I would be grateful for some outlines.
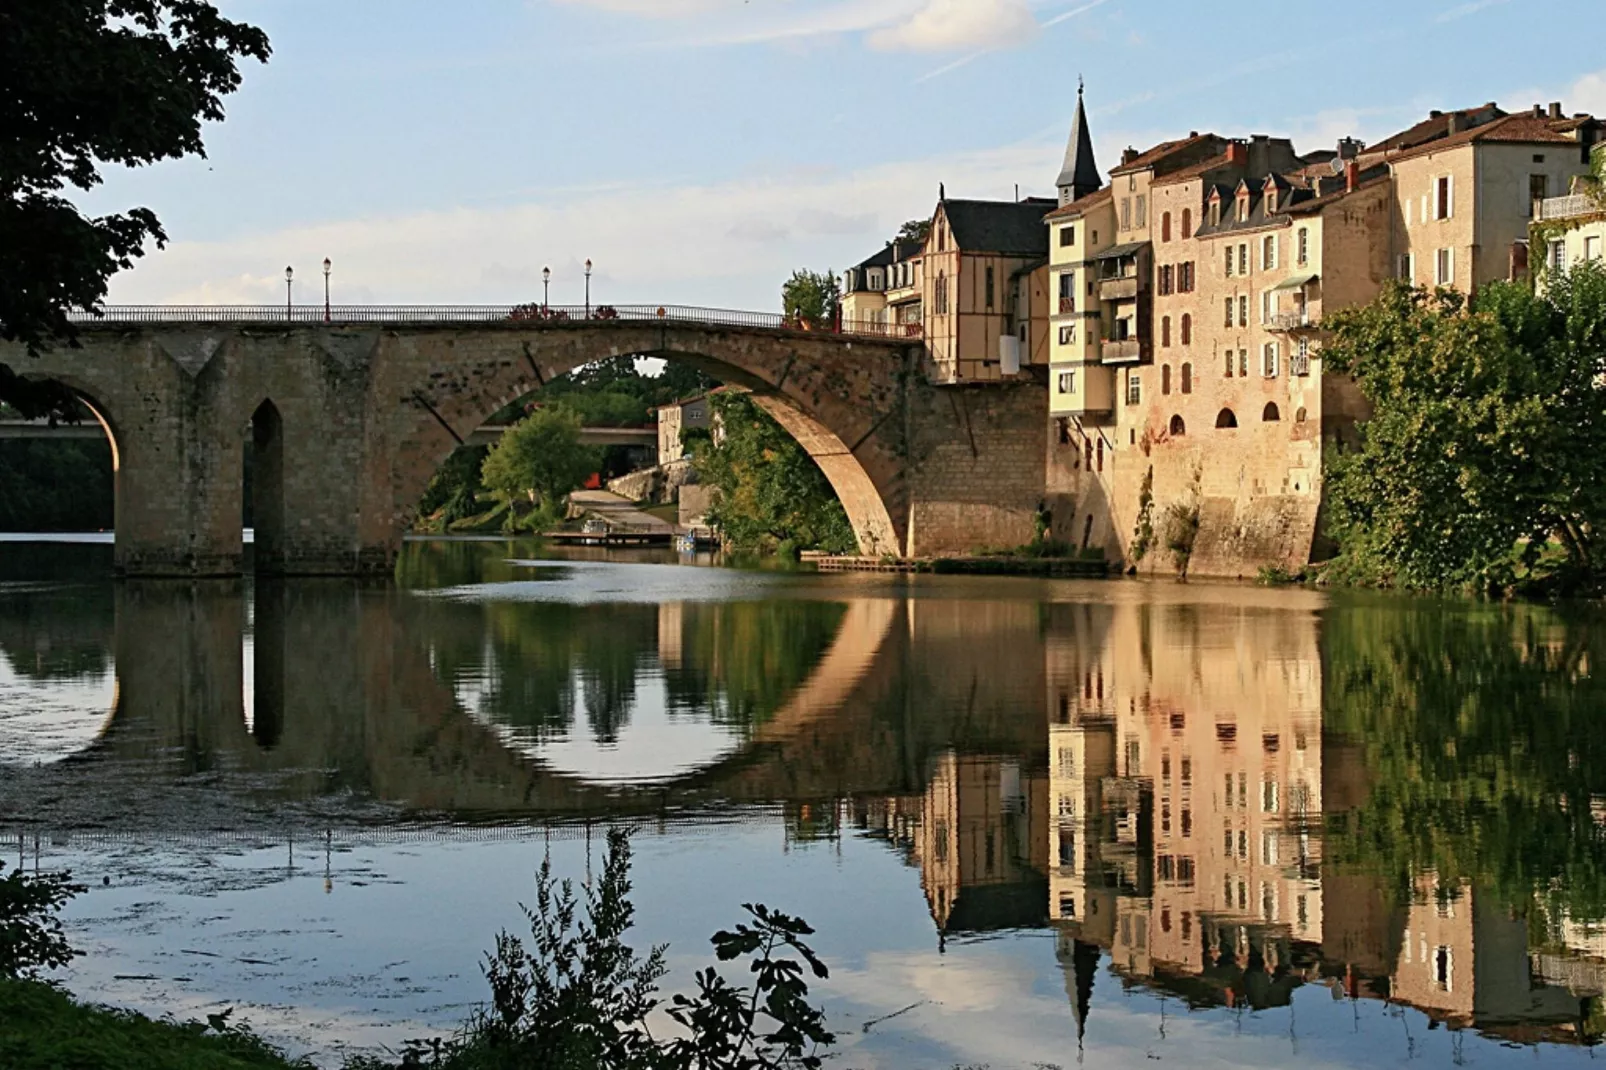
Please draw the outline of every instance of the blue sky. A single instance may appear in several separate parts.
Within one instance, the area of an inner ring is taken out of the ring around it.
[[[92,211],[148,205],[163,218],[173,242],[113,282],[111,301],[282,301],[284,265],[298,269],[297,300],[319,300],[318,262],[332,258],[335,301],[497,303],[540,298],[540,268],[553,268],[553,303],[581,300],[581,262],[593,258],[595,300],[769,309],[793,266],[840,269],[874,251],[903,219],[929,214],[942,181],[952,196],[994,197],[1051,192],[1082,75],[1100,164],[1107,171],[1122,149],[1196,131],[1292,136],[1301,152],[1351,134],[1372,141],[1439,109],[1494,101],[1511,110],[1560,99],[1566,109],[1606,115],[1604,0],[1353,0],[1339,4],[1201,4],[1179,0],[351,0],[222,0],[226,12],[264,27],[275,46],[269,65],[249,65],[225,122],[208,130],[209,157],[114,174],[85,200]]]

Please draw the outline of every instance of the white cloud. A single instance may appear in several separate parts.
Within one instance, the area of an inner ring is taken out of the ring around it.
[[[1046,192],[1059,165],[1062,136],[973,154],[949,154],[849,171],[790,173],[785,181],[741,180],[678,187],[648,186],[580,192],[521,203],[344,220],[207,242],[178,240],[113,279],[111,303],[277,303],[285,300],[283,266],[296,265],[296,302],[321,301],[320,260],[332,258],[335,303],[504,303],[540,297],[542,266],[553,268],[552,302],[580,303],[583,260],[594,259],[593,300],[612,304],[669,303],[760,309],[773,308],[779,284],[797,266],[840,270],[878,249],[904,220],[930,212],[941,180],[953,195],[1009,199],[1017,182],[1024,192]]]
[[[1447,23],[1467,17],[1489,8],[1506,4],[1510,0],[1473,0],[1441,13],[1434,19],[1438,23]]]
[[[1586,111],[1599,118],[1606,118],[1606,69],[1587,74],[1574,83],[1564,99],[1566,108],[1569,113]]]
[[[906,20],[871,33],[868,39],[870,45],[878,49],[935,52],[982,48],[1000,48],[1024,43],[1040,33],[1040,27],[1025,0],[928,0],[923,7]]]
[[[702,15],[723,11],[740,10],[748,0],[550,0],[550,2],[564,5],[596,8],[611,13],[642,15],[658,18],[677,18]]]

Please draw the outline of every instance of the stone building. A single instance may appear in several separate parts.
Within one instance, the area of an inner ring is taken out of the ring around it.
[[[1606,256],[1606,191],[1601,188],[1598,179],[1590,178],[1575,178],[1569,192],[1562,196],[1544,198],[1536,202],[1529,246],[1529,266],[1542,293],[1552,272],[1566,271],[1583,262],[1600,261]],[[1593,148],[1598,160],[1597,173],[1606,172],[1606,146],[1598,145]]]
[[[1163,544],[1167,510],[1197,511],[1199,525],[1188,567],[1197,574],[1245,576],[1267,566],[1298,570],[1318,552],[1323,452],[1352,442],[1367,406],[1351,379],[1325,372],[1320,355],[1324,314],[1370,300],[1390,277],[1467,289],[1510,275],[1512,246],[1526,233],[1536,198],[1584,173],[1600,127],[1590,116],[1562,117],[1560,105],[1511,116],[1492,106],[1438,114],[1369,148],[1350,138],[1329,149],[1300,154],[1288,140],[1259,135],[1242,140],[1195,132],[1140,153],[1129,148],[1105,185],[1090,189],[1091,153],[1080,103],[1067,159],[1059,206],[1045,218],[1049,234],[1049,385],[1051,427],[1045,494],[1055,536],[1146,570],[1169,571],[1175,563]]]
[[[712,412],[709,395],[705,394],[661,406],[656,409],[659,465],[667,465],[685,458],[685,451],[681,438],[682,431],[699,428],[706,429],[711,427]]]

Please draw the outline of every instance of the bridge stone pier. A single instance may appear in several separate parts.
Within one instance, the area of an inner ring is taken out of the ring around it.
[[[923,350],[902,340],[691,322],[626,320],[520,321],[503,319],[476,323],[102,323],[82,329],[79,344],[29,355],[16,345],[0,345],[0,362],[25,377],[58,380],[77,391],[96,412],[112,441],[116,476],[116,563],[129,576],[226,576],[242,571],[243,472],[247,455],[252,457],[256,570],[287,575],[388,574],[427,483],[446,458],[495,410],[583,363],[614,355],[654,356],[694,364],[727,383],[745,387],[814,457],[842,500],[864,555],[929,556],[1027,542],[1044,492],[1047,422],[1046,389],[1032,382],[953,387],[931,385],[922,367]]]

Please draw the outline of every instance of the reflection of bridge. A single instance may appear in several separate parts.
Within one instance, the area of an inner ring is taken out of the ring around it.
[[[24,377],[57,380],[80,394],[111,437],[117,485],[117,562],[128,575],[230,575],[240,572],[243,469],[252,456],[257,570],[271,574],[387,574],[425,486],[447,456],[468,440],[489,414],[583,364],[615,355],[653,356],[689,363],[745,388],[813,457],[838,493],[865,554],[931,554],[1029,542],[1046,475],[1046,391],[1035,381],[937,388],[923,375],[924,350],[902,337],[808,329],[777,316],[676,308],[572,310],[495,308],[340,308],[325,321],[323,309],[153,308],[109,309],[103,319],[81,324],[81,348],[60,347],[33,358],[15,344],[0,345],[0,362]]]

